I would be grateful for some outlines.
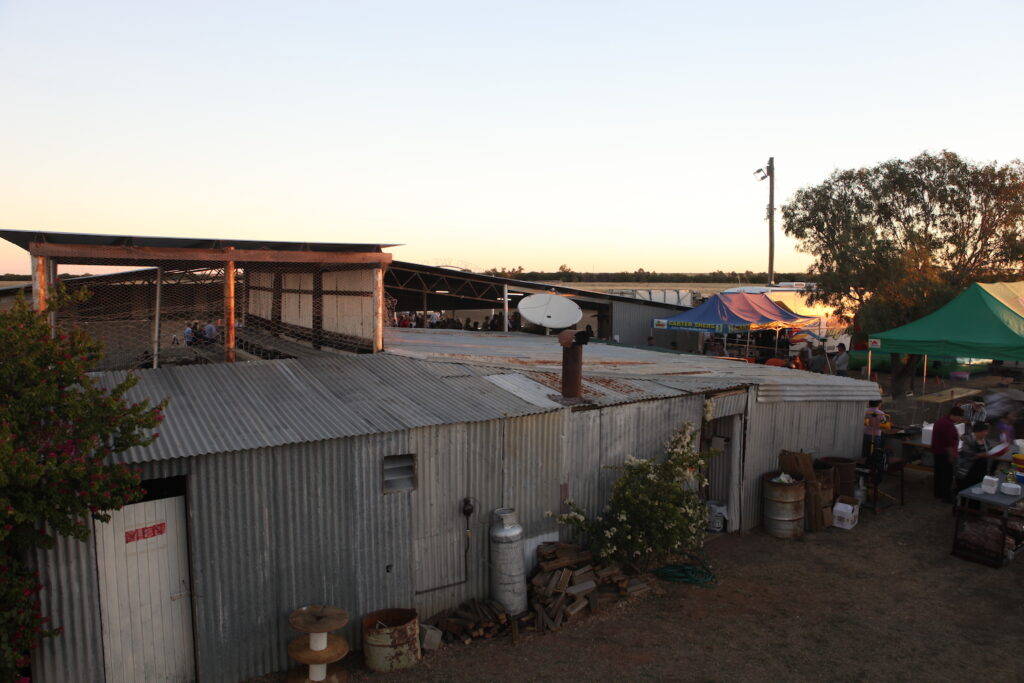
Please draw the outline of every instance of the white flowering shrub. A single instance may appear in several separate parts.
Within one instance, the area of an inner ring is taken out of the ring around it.
[[[602,515],[588,520],[583,510],[570,500],[565,501],[570,511],[557,517],[558,522],[572,527],[576,534],[584,537],[592,552],[604,559],[644,572],[656,566],[672,554],[698,551],[703,545],[706,530],[708,510],[699,493],[701,487],[707,483],[703,473],[705,462],[695,443],[698,428],[688,423],[674,434],[666,445],[666,458],[661,462],[629,457],[623,465],[609,467],[622,473],[613,486],[610,499]]]

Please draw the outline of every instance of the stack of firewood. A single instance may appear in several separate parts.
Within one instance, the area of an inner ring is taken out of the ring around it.
[[[462,642],[468,644],[479,638],[490,639],[515,629],[518,633],[518,623],[502,605],[492,600],[480,600],[473,599],[454,609],[444,610],[423,622],[442,630],[442,640],[446,643]]]
[[[592,554],[573,544],[550,542],[539,546],[537,550],[537,566],[529,579],[529,610],[513,616],[497,601],[472,599],[456,608],[440,612],[423,622],[441,630],[443,643],[462,642],[469,645],[474,639],[490,639],[496,636],[510,634],[515,642],[523,631],[554,631],[577,618],[588,608],[593,613],[625,597],[642,595],[651,590],[651,584],[648,580],[627,576],[617,567],[593,562]]]
[[[625,576],[618,567],[594,563],[591,552],[583,551],[577,545],[551,542],[542,544],[537,550],[538,565],[530,580],[529,606],[535,618],[531,628],[541,631],[553,631],[576,618],[588,607],[594,613],[625,596],[643,595],[652,587],[645,579]]]

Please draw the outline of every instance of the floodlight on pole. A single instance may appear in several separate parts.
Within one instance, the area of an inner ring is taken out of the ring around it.
[[[760,180],[769,179],[769,203],[767,209],[767,217],[769,225],[769,253],[768,276],[768,286],[774,285],[774,184],[775,180],[774,161],[774,157],[770,157],[766,167],[757,169],[754,173]]]

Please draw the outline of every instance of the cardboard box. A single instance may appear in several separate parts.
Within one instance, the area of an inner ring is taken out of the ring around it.
[[[856,498],[848,496],[838,496],[832,510],[833,522],[833,526],[844,529],[852,529],[858,524],[860,503]]]

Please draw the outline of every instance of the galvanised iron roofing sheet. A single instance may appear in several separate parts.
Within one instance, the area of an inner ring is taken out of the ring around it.
[[[431,368],[431,363],[387,354],[350,356],[327,354],[322,358],[258,361],[247,363],[184,366],[136,371],[140,382],[125,395],[129,401],[170,399],[159,437],[150,447],[133,449],[120,455],[122,461],[139,462],[308,442],[457,422],[473,422],[546,411],[469,372],[444,377],[445,366]],[[98,373],[101,385],[112,386],[126,377],[126,371]]]
[[[663,395],[666,388],[685,394],[755,385],[758,389],[757,400],[762,402],[818,400],[863,401],[880,398],[877,383],[786,368],[754,364],[698,355],[596,342],[584,346],[583,375],[585,386],[593,377],[604,377],[646,388],[644,399]],[[385,332],[385,347],[389,352],[423,359],[444,360],[519,372],[525,375],[560,372],[562,350],[555,337],[521,333],[389,328]],[[603,397],[583,397],[613,403],[622,401],[610,400],[612,392],[602,392]],[[660,391],[648,383],[661,385]]]

